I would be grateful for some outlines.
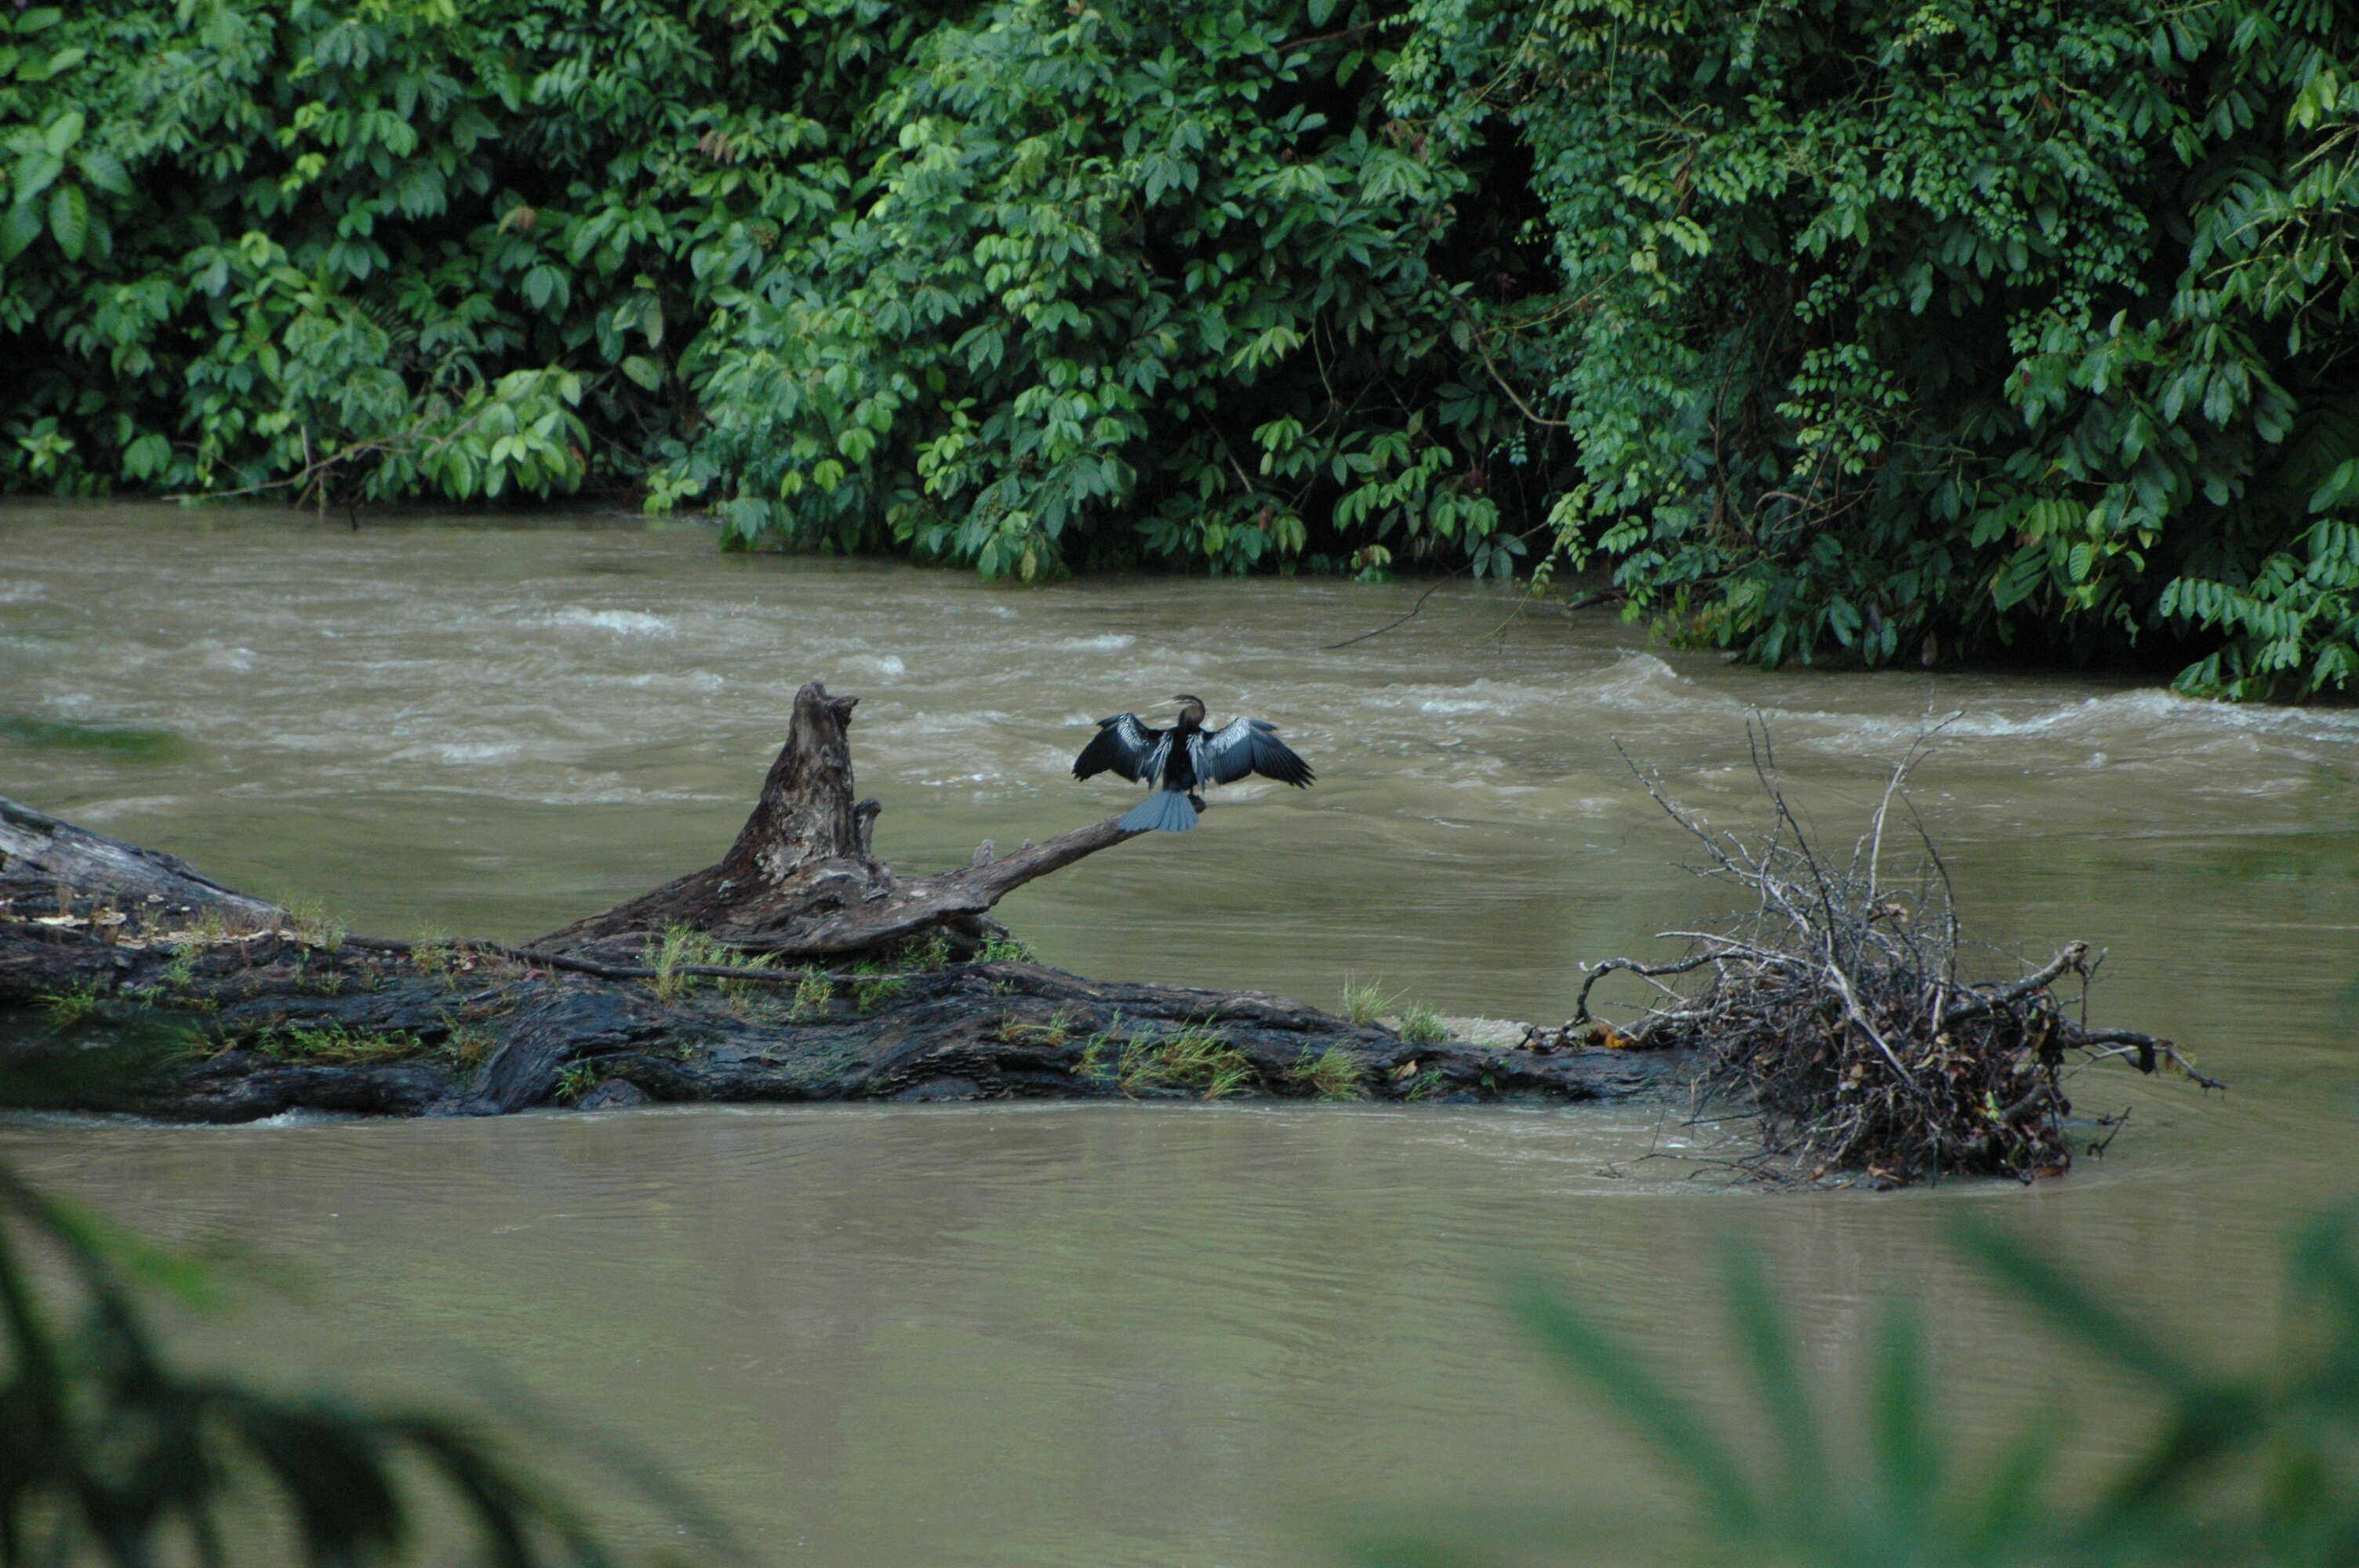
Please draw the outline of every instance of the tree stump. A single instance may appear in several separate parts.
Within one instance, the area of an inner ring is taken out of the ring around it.
[[[973,954],[995,927],[984,916],[1002,897],[1022,884],[1136,835],[1110,818],[999,858],[986,840],[968,867],[904,881],[873,850],[873,832],[881,806],[875,799],[857,799],[847,733],[858,697],[832,697],[815,680],[797,691],[787,737],[771,767],[757,803],[720,861],[535,940],[534,949],[625,962],[670,926],[688,925],[738,951],[790,960],[833,960],[886,953],[898,945],[940,930],[961,959]]]

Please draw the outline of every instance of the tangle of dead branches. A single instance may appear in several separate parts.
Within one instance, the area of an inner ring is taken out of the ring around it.
[[[2168,1039],[2089,1026],[2086,987],[2103,956],[2078,940],[2014,979],[1994,982],[1961,979],[1962,937],[1949,870],[1906,795],[1907,781],[1940,725],[1928,729],[1893,769],[1870,822],[1845,856],[1817,846],[1783,793],[1766,726],[1748,725],[1754,772],[1771,810],[1767,827],[1751,835],[1711,827],[1623,752],[1652,798],[1706,850],[1699,873],[1741,891],[1747,905],[1699,930],[1659,933],[1688,946],[1681,957],[1658,964],[1614,957],[1591,967],[1563,1038],[1697,1053],[1697,1113],[1736,1108],[1756,1119],[1762,1148],[1741,1162],[1763,1176],[1809,1179],[1843,1171],[1891,1184],[1955,1173],[2009,1174],[2027,1181],[2069,1168],[2067,1076],[2079,1067],[2113,1059],[2181,1074],[2206,1089],[2223,1087],[2196,1072]],[[1618,971],[1647,979],[1658,994],[1628,1025],[1611,1024],[1590,1014],[1589,993],[1602,977]],[[2081,983],[2069,1000],[2057,988],[2068,979]]]

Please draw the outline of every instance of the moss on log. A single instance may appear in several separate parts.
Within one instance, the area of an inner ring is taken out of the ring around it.
[[[1005,892],[1132,836],[1103,821],[998,859],[985,844],[967,868],[902,881],[873,851],[874,803],[854,800],[847,730],[853,703],[813,683],[799,691],[788,734],[748,822],[720,862],[521,947],[466,939],[417,943],[355,935],[213,882],[191,867],[0,798],[0,1090],[9,1103],[236,1122],[301,1109],[375,1115],[499,1114],[550,1104],[596,1108],[650,1101],[1283,1097],[1408,1100],[1533,1096],[1569,1101],[1630,1095],[1667,1082],[1673,1062],[1661,1053],[1422,1044],[1269,994],[1094,981],[1031,963],[987,914]]]

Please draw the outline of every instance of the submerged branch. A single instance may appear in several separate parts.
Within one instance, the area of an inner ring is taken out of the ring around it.
[[[1657,779],[1623,752],[1647,795],[1712,856],[1700,873],[1741,893],[1747,907],[1707,929],[1663,933],[1690,946],[1685,957],[1654,964],[1617,956],[1589,966],[1572,1019],[1560,1033],[1693,1050],[1702,1063],[1694,1084],[1700,1114],[1717,1105],[1755,1118],[1766,1157],[1756,1168],[1808,1176],[1854,1170],[1891,1184],[1953,1173],[2008,1173],[2027,1180],[2070,1167],[2065,1077],[2079,1067],[2125,1059],[2149,1075],[2167,1065],[2207,1090],[2224,1086],[2197,1071],[2171,1042],[2135,1032],[2092,1028],[2068,1011],[2052,989],[2069,974],[2087,984],[2096,966],[2088,943],[2068,942],[2047,962],[2006,982],[1961,986],[1957,977],[1962,940],[1949,871],[1908,798],[1906,785],[1939,724],[1927,729],[1894,770],[1847,860],[1815,846],[1785,795],[1766,730],[1748,724],[1755,773],[1769,807],[1769,827],[1755,838],[1712,827],[1670,797]],[[1592,1019],[1590,993],[1605,974],[1626,971],[1650,979],[1703,970],[1709,975],[1685,991],[1668,989],[1623,1029]],[[1897,867],[1886,836],[1895,806],[1908,812],[1922,851]]]

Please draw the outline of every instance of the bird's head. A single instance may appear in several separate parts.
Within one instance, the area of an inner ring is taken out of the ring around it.
[[[1192,719],[1197,724],[1201,724],[1206,715],[1205,705],[1200,697],[1186,694],[1176,694],[1173,699],[1181,704],[1180,713],[1181,719]]]

